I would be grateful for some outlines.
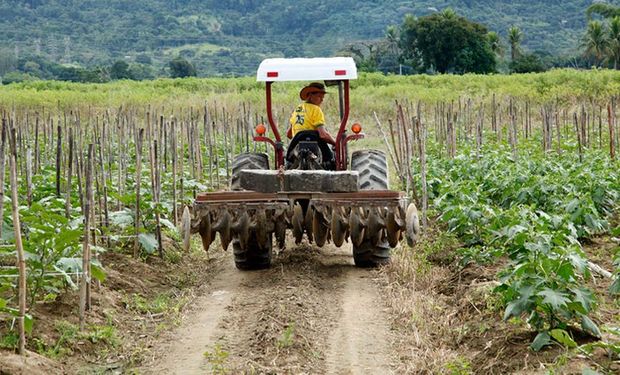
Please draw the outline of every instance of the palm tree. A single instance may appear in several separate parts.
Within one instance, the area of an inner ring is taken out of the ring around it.
[[[595,58],[595,65],[598,66],[604,59],[608,51],[609,43],[603,24],[599,21],[590,21],[588,24],[587,30],[581,46],[585,48],[585,55]]]
[[[613,62],[614,69],[618,69],[620,61],[620,16],[614,16],[609,23],[608,38],[609,43],[608,47],[610,58]]]
[[[598,14],[605,18],[612,18],[616,16],[620,16],[620,8],[615,6],[604,3],[597,3],[589,6],[586,12],[588,19],[591,19],[592,14]]]
[[[504,47],[499,36],[496,32],[492,31],[487,34],[488,41],[492,51],[497,55],[499,56],[503,56],[504,51]]]
[[[397,27],[393,25],[387,27],[385,35],[390,52],[397,54],[399,53],[399,46],[400,38],[399,31]]]
[[[451,8],[446,8],[441,12],[441,16],[445,19],[450,20],[456,19],[458,16],[456,12]]]
[[[519,57],[520,53],[520,44],[523,38],[523,34],[521,30],[515,26],[511,26],[508,31],[508,39],[510,44],[511,54],[511,60],[514,61]]]

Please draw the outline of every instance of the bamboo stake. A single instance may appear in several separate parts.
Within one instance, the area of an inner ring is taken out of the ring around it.
[[[574,114],[574,122],[576,130],[578,146],[579,161],[582,162],[582,136],[581,131],[579,127],[579,123],[576,111]]]
[[[396,160],[396,157],[392,148],[383,129],[383,127],[377,116],[376,112],[373,111],[373,115],[377,124],[378,128],[382,135],[387,148],[391,159],[399,176],[401,175],[400,168]]]
[[[138,258],[139,254],[139,238],[138,238],[140,227],[140,197],[141,179],[142,157],[142,145],[144,132],[144,128],[141,128],[136,139],[136,164],[135,187],[136,196],[135,219],[135,227],[134,250],[134,258]]]
[[[611,160],[615,160],[615,144],[614,139],[615,141],[614,128],[614,118],[612,108],[612,103],[610,102],[607,107],[608,111],[608,122],[609,136],[610,156]]]
[[[155,174],[155,179],[153,187],[153,195],[156,205],[159,205],[160,199],[161,186],[161,182],[160,178],[161,170],[159,166],[158,155],[158,145],[157,140],[154,140],[154,146],[153,144],[154,154],[154,161],[156,173]],[[158,243],[158,250],[160,258],[163,258],[163,249],[161,229],[160,215],[159,210],[156,210],[155,217],[156,215],[156,235]]]
[[[38,112],[36,113],[35,128],[35,143],[34,147],[35,157],[34,174],[38,174],[40,170],[40,165],[39,134],[40,120]]]
[[[2,121],[1,137],[0,148],[0,220],[4,218],[4,182],[5,176],[6,156],[5,152],[7,132],[7,127],[6,120],[3,116]],[[0,225],[0,238],[2,238],[3,228],[2,222]]]
[[[170,140],[171,144],[170,146],[171,150],[172,164],[172,204],[173,202],[172,213],[173,223],[176,227],[177,223],[177,161],[177,133],[176,135],[177,128],[177,124],[174,119],[171,125],[171,133]]]
[[[426,125],[422,123],[419,119],[416,119],[416,122],[419,133],[419,142],[420,164],[421,172],[422,194],[422,224],[423,228],[427,228],[427,220],[428,198],[427,182],[426,159],[426,140],[427,136],[426,131]]]
[[[71,203],[72,181],[73,155],[74,141],[73,136],[73,132],[71,128],[69,128],[68,143],[69,151],[69,155],[67,165],[68,168],[67,173],[67,182],[65,204],[65,214],[66,218],[71,218]]]
[[[57,136],[56,162],[56,194],[59,198],[61,194],[61,187],[60,189],[61,179],[61,174],[62,152],[62,128],[59,124],[57,127],[58,138]]]
[[[20,221],[18,200],[17,161],[17,151],[15,135],[15,129],[11,129],[11,151],[9,159],[10,169],[11,197],[13,226],[14,230],[15,242],[17,258],[17,266],[19,271],[18,288],[19,311],[18,320],[19,341],[18,348],[18,354],[23,355],[25,351],[26,340],[25,333],[26,292],[26,280],[27,278],[24,252],[21,234],[21,225]]]
[[[92,143],[88,145],[86,170],[85,174],[86,184],[86,195],[85,204],[83,212],[84,216],[84,236],[83,241],[82,274],[80,293],[80,306],[79,310],[80,326],[80,330],[84,330],[85,324],[85,311],[90,310],[90,305],[88,302],[90,291],[90,247],[89,240],[90,236],[91,210],[91,204],[93,200],[93,161],[94,147]]]

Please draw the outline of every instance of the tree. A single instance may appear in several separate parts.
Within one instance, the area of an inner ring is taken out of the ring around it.
[[[585,49],[585,55],[594,58],[596,67],[604,60],[608,49],[609,43],[603,24],[599,21],[590,21],[587,26],[587,30],[582,42],[582,45]]]
[[[606,18],[612,18],[620,15],[620,8],[609,4],[603,3],[596,3],[589,6],[586,12],[587,18],[591,20],[592,14],[598,14]]]
[[[479,73],[486,73],[495,71],[496,61],[487,36],[487,30],[484,26],[470,21],[458,15],[451,9],[447,9],[442,12],[433,14],[416,19],[412,17],[406,17],[401,27],[401,47],[405,52],[404,57],[412,59],[420,57],[426,69],[434,69],[441,73],[451,72],[460,73],[472,72]]]
[[[521,30],[515,26],[511,26],[508,31],[508,40],[510,45],[511,53],[511,61],[515,61],[519,57],[520,53],[520,44],[523,38],[523,34]]]
[[[170,72],[170,76],[173,78],[181,78],[185,77],[196,76],[196,70],[194,66],[190,62],[185,59],[181,57],[177,57],[170,61],[168,65]]]
[[[119,60],[114,63],[110,69],[110,77],[113,79],[132,79],[129,69],[129,64],[123,60]]]
[[[492,31],[487,34],[488,41],[491,49],[497,56],[503,56],[504,52],[504,47],[502,43],[498,33],[493,31]]]
[[[620,61],[620,16],[616,16],[612,18],[609,24],[608,37],[608,48],[610,60],[612,60],[614,69],[618,69]]]
[[[524,54],[515,60],[510,63],[510,68],[511,72],[516,73],[545,72],[546,68],[543,62],[540,57],[536,54],[532,53],[527,53],[529,54]]]

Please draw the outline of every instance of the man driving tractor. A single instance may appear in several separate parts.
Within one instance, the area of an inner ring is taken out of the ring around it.
[[[333,153],[329,145],[335,145],[336,143],[333,137],[329,134],[325,128],[325,118],[320,106],[323,102],[324,96],[327,93],[323,84],[318,82],[313,82],[301,89],[299,96],[304,101],[296,107],[291,116],[289,121],[290,125],[287,131],[287,138],[292,139],[289,145],[286,159],[290,165],[294,162],[294,150],[297,144],[301,141],[314,141],[318,143],[322,156],[322,163],[325,169],[330,170],[335,170],[335,162]]]

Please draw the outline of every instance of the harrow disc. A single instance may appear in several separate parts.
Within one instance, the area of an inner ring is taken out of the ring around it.
[[[353,207],[349,219],[349,226],[351,241],[355,246],[359,246],[363,242],[366,223],[360,208],[356,207]]]
[[[215,233],[212,228],[210,214],[206,214],[202,219],[198,231],[201,237],[203,248],[206,253],[209,248],[215,237]]]
[[[385,222],[386,226],[386,235],[388,243],[391,247],[395,247],[401,239],[401,229],[396,219],[397,212],[392,211],[388,211]]]
[[[371,207],[368,213],[366,231],[365,235],[369,240],[372,246],[376,246],[381,240],[383,236],[383,230],[385,227],[385,221],[382,215],[381,210],[376,207]]]
[[[292,229],[293,235],[295,239],[295,243],[300,244],[303,236],[304,228],[304,218],[302,206],[298,204],[295,204],[291,221],[292,221]]]
[[[229,244],[231,240],[231,216],[228,210],[224,210],[220,215],[220,216],[212,228],[215,231],[219,233],[220,237],[221,243],[223,250],[227,250]]]
[[[312,225],[312,230],[313,236],[317,246],[322,247],[325,243],[327,239],[329,232],[329,226],[327,222],[323,213],[318,209],[313,210]]]
[[[348,226],[348,222],[345,218],[346,213],[342,207],[336,207],[332,210],[331,225],[331,234],[332,240],[335,246],[340,247],[343,243],[347,235]]]
[[[406,234],[407,242],[409,246],[413,246],[415,244],[420,233],[419,218],[417,209],[414,203],[412,203],[407,207],[405,224],[406,228]]]

